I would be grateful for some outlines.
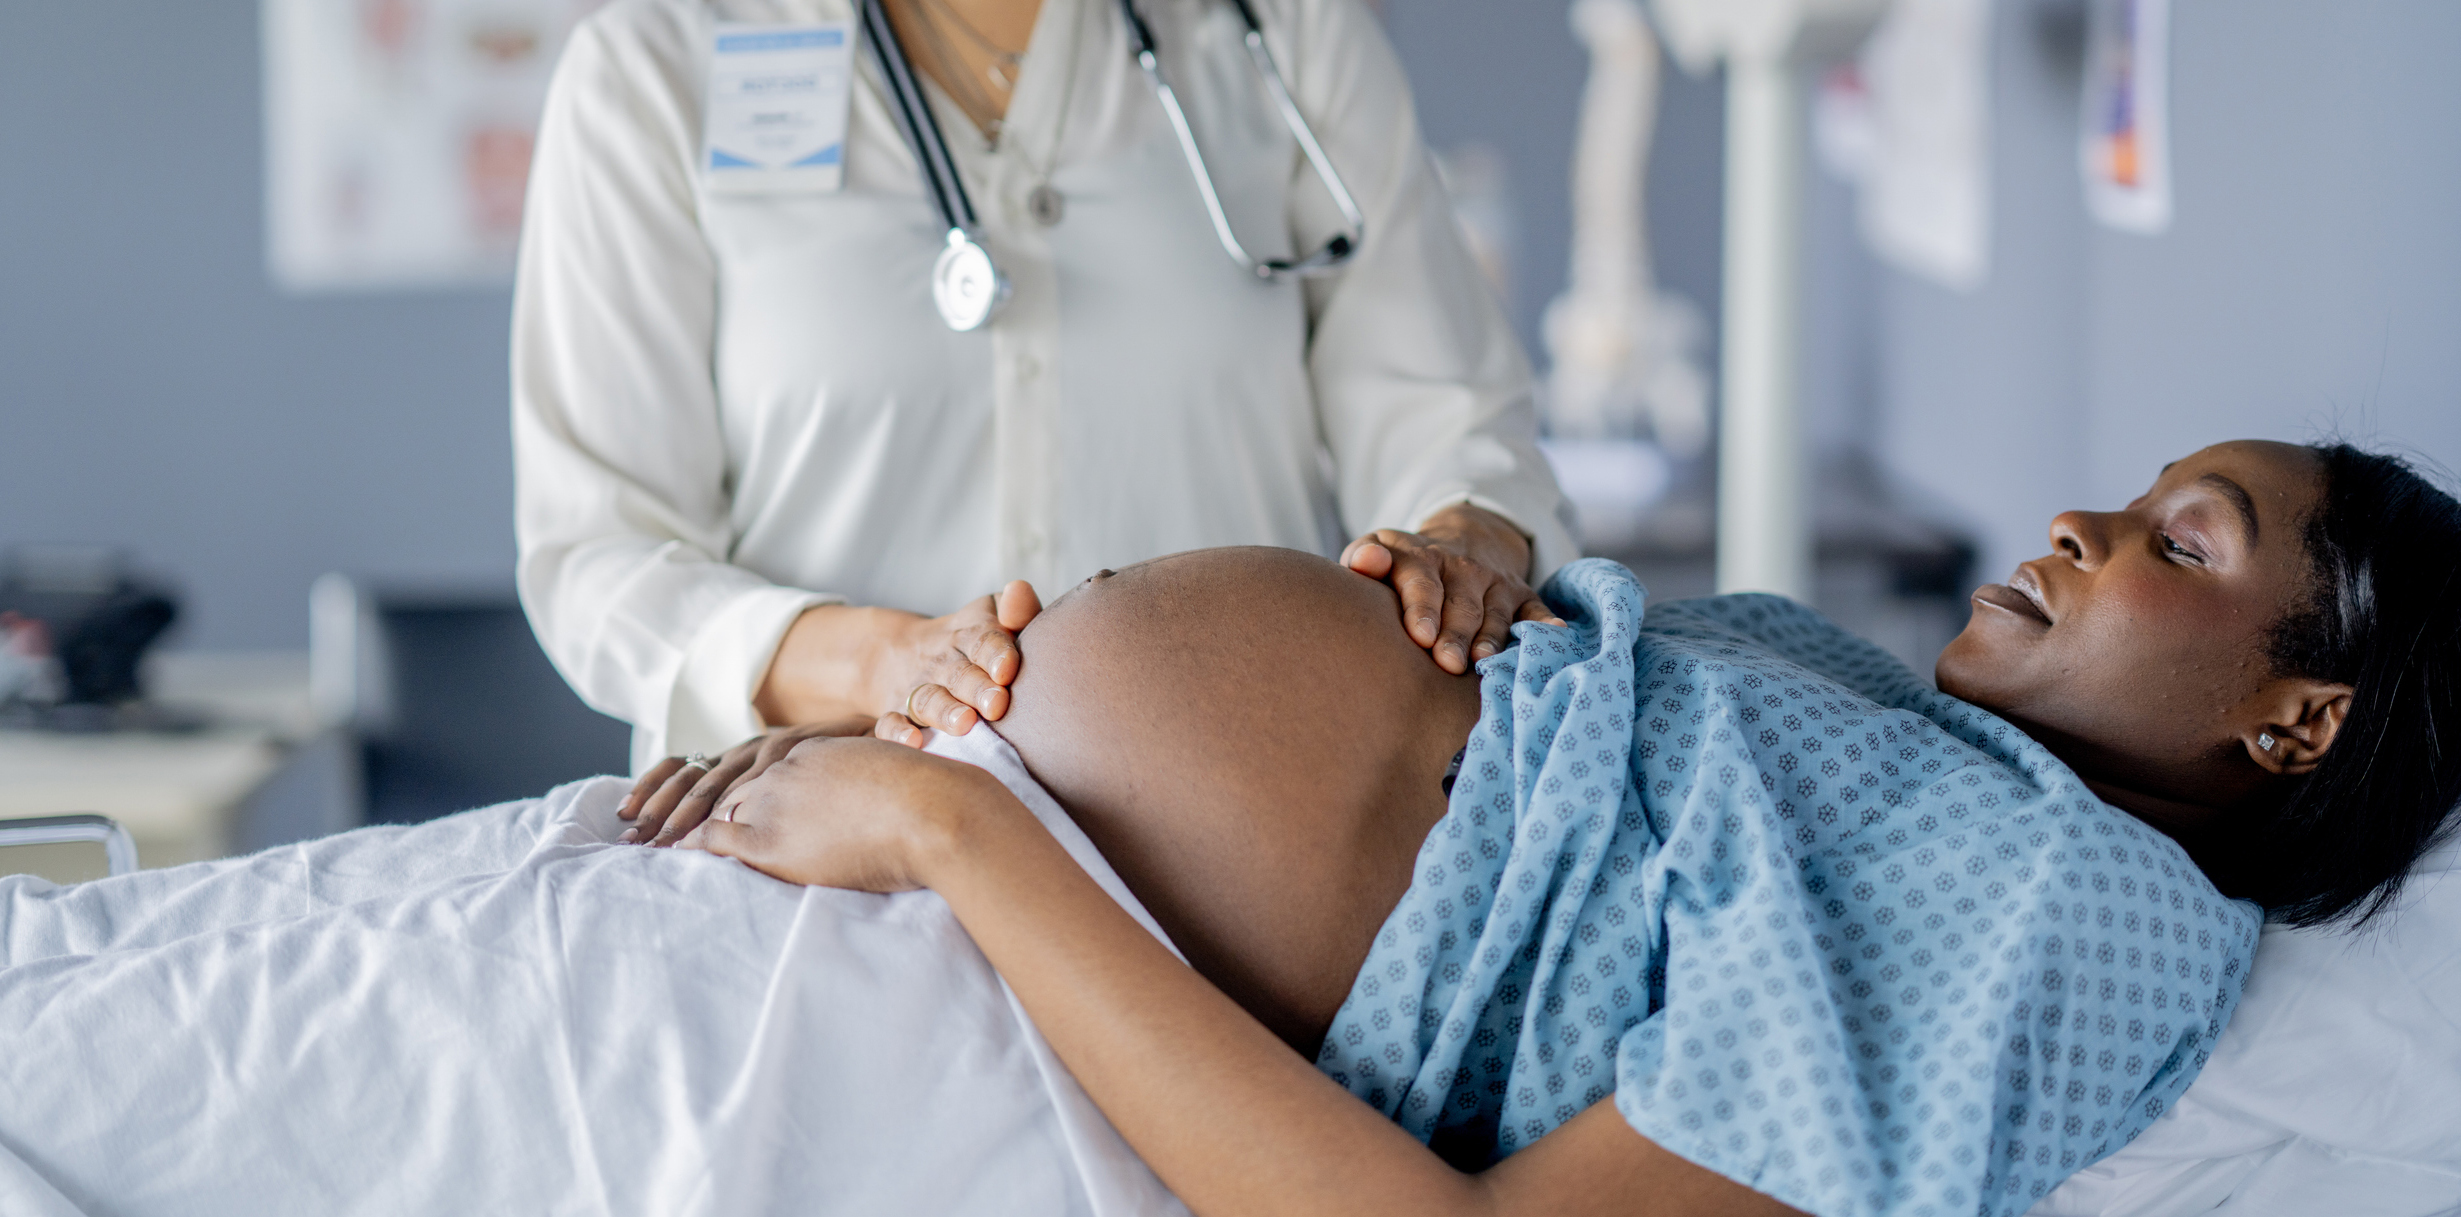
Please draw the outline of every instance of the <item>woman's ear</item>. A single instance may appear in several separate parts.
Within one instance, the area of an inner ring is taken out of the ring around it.
[[[2346,717],[2354,691],[2349,685],[2291,677],[2270,682],[2256,700],[2254,725],[2241,733],[2249,758],[2263,769],[2281,776],[2301,776],[2313,771],[2335,741]]]

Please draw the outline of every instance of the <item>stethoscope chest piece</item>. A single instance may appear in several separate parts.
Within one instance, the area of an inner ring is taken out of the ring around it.
[[[950,230],[948,243],[936,260],[932,280],[933,301],[946,324],[954,331],[965,332],[980,328],[1007,302],[1011,287],[986,250],[960,229]]]

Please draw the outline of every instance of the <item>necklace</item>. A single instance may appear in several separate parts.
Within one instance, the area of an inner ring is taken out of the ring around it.
[[[979,81],[962,65],[941,29],[942,20],[924,7],[930,0],[917,0],[909,10],[919,37],[911,40],[929,63],[928,70],[981,133],[988,148],[997,149],[1004,126],[1005,103],[987,94],[984,81]],[[986,65],[985,76],[1005,93],[1024,54],[1011,54],[992,47],[993,63]],[[1004,78],[994,69],[1006,63],[1011,74]]]
[[[985,35],[945,0],[923,0],[923,4],[932,11],[931,23],[936,29],[944,21],[991,59],[984,67],[984,75],[992,86],[1004,92],[1012,91],[1024,56],[1024,50],[1010,51]]]
[[[1057,112],[1043,164],[1038,169],[1029,161],[1027,166],[1037,181],[1027,197],[1027,210],[1033,220],[1044,227],[1057,226],[1065,216],[1065,198],[1051,183],[1064,144],[1067,119],[1073,97],[1079,50],[1083,40],[1084,12],[1092,0],[1057,0],[1076,5],[1072,16],[1068,55]]]

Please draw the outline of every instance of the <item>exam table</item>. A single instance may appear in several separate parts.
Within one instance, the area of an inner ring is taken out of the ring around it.
[[[86,843],[98,844],[104,849],[108,874],[114,876],[130,873],[138,868],[137,850],[132,836],[116,822],[107,816],[87,812],[0,820],[0,848]]]
[[[2451,839],[2422,859],[2396,917],[2358,933],[2268,927],[2247,995],[2212,1062],[2173,1112],[2130,1145],[2072,1178],[2032,1210],[2031,1217],[2138,1217],[2182,1212],[2247,1217],[2326,1211],[2370,1217],[2427,1217],[2461,1210],[2461,1160],[2449,1133],[2461,1124],[2461,1102],[2445,1082],[2461,1073],[2461,857],[2461,839]],[[969,985],[947,979],[882,1004],[923,1025],[955,995],[970,995],[976,1021],[947,1027],[935,1046],[884,1041],[857,1055],[875,1061],[862,1088],[876,1101],[911,1089],[911,1069],[941,1078],[915,1112],[934,1122],[998,1093],[1021,1124],[979,1128],[1019,1177],[1074,1176],[1062,1185],[1091,1214],[1176,1212],[1176,1208],[1074,1088],[986,972]],[[840,969],[856,956],[872,956],[876,980],[913,972],[911,945],[846,953],[845,943],[898,925],[869,926],[884,898],[814,891],[800,899],[863,915],[814,939],[807,964]],[[81,842],[101,845],[115,875],[135,870],[135,843],[107,816],[72,814],[0,821],[0,847]],[[558,793],[568,802],[587,791],[598,824],[574,843],[610,838],[623,782],[599,778]],[[942,967],[980,959],[952,942]],[[678,907],[705,914],[712,903],[698,893]],[[601,856],[602,865],[646,860],[628,851]],[[874,1007],[856,1021],[877,1028],[886,1010]],[[967,1036],[987,1035],[1006,1050],[988,1052]],[[958,1057],[975,1059],[977,1066],[941,1077]],[[1056,1102],[1057,1127],[1032,1113]],[[769,1105],[755,1102],[732,1114],[760,1115]],[[981,1068],[984,1057],[1007,1058],[1006,1068]],[[636,902],[635,886],[626,882],[624,904]],[[778,973],[811,977],[809,965]],[[1074,1168],[1050,1170],[1043,1156]]]

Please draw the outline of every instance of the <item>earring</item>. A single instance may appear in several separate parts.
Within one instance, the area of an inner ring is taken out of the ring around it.
[[[2276,739],[2268,733],[2260,732],[2256,742],[2261,749],[2269,752],[2275,747]]]

